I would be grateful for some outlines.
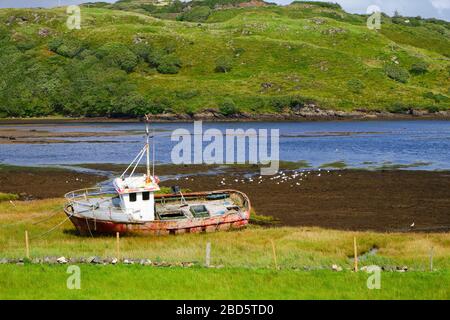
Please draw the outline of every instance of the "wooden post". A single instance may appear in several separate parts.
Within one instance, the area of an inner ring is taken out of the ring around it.
[[[358,261],[357,248],[356,235],[354,238],[354,271],[357,272],[358,272]]]
[[[206,267],[210,267],[211,257],[211,243],[209,242],[207,242],[206,247],[206,252],[205,263]]]
[[[116,232],[116,247],[117,259],[120,260],[120,236],[119,232]]]
[[[430,252],[430,270],[432,273],[433,269],[433,247],[431,247]]]
[[[26,258],[29,259],[30,259],[29,243],[28,231],[25,231],[25,237],[26,253]]]
[[[280,269],[278,268],[277,259],[275,247],[274,241],[271,239],[272,248],[274,260],[276,270]]]

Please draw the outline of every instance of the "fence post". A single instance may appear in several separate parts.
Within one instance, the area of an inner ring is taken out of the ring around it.
[[[205,265],[206,267],[210,267],[211,259],[211,242],[207,242],[206,247]]]
[[[30,259],[29,243],[28,231],[26,229],[25,234],[25,238],[26,254],[26,258],[29,259]]]
[[[357,248],[356,235],[354,238],[354,271],[357,272],[358,272],[358,261]]]
[[[275,246],[274,241],[271,239],[272,248],[274,261],[276,270],[280,270],[279,269],[277,261],[277,258]]]
[[[118,232],[116,232],[116,249],[117,259],[120,260],[120,233]]]
[[[430,249],[430,270],[432,273],[433,269],[433,245]]]

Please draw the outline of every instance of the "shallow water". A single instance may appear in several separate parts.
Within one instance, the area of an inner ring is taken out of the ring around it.
[[[377,168],[381,167],[432,170],[450,169],[450,121],[421,121],[363,121],[341,122],[288,122],[284,123],[274,122],[247,123],[239,122],[215,123],[203,123],[203,130],[217,128],[223,132],[227,129],[280,129],[280,160],[293,161],[306,161],[311,167],[315,168],[332,163],[331,167]],[[65,165],[87,163],[129,163],[141,148],[144,141],[144,128],[142,123],[84,123],[82,124],[45,125],[0,125],[0,128],[15,128],[27,130],[43,130],[61,132],[94,132],[98,133],[116,131],[126,134],[122,136],[103,136],[75,138],[60,138],[67,141],[72,141],[78,143],[16,144],[0,144],[0,163],[23,165]],[[156,161],[162,163],[171,163],[171,151],[176,142],[170,140],[172,131],[178,128],[185,128],[193,132],[193,123],[161,123],[150,126],[155,130],[156,151]]]

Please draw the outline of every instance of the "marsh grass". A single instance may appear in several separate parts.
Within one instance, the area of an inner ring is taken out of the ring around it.
[[[121,237],[121,254],[123,258],[148,258],[155,261],[204,263],[206,242],[212,242],[211,264],[237,268],[273,268],[273,258],[270,241],[275,242],[278,263],[282,269],[295,268],[329,268],[333,264],[338,264],[348,269],[352,268],[353,244],[353,236],[357,237],[360,255],[374,247],[378,248],[377,254],[368,256],[362,263],[366,265],[375,264],[389,266],[407,266],[412,270],[428,270],[430,248],[434,247],[434,266],[438,271],[450,268],[450,233],[388,233],[336,231],[310,227],[264,227],[251,225],[247,228],[239,231],[222,232],[203,234],[189,234],[173,236],[146,236],[138,235]],[[25,257],[24,234],[25,230],[29,231],[31,257],[61,256],[70,257],[87,257],[91,256],[112,257],[116,256],[115,238],[107,236],[89,237],[79,237],[70,221],[66,221],[52,232],[43,236],[41,235],[65,219],[62,209],[63,200],[58,199],[18,202],[14,206],[7,202],[0,203],[0,257],[16,258]]]
[[[7,193],[1,193],[0,191],[0,202],[14,200],[18,200],[19,198],[19,196],[15,194]]]

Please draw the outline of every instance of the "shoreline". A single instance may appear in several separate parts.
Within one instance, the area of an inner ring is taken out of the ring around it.
[[[206,114],[200,114],[191,116],[186,114],[160,114],[150,116],[150,121],[157,123],[188,123],[194,121],[217,122],[309,122],[332,121],[391,121],[408,120],[412,121],[429,120],[442,120],[446,121],[450,120],[450,111],[442,111],[439,113],[424,113],[420,112],[416,113],[404,114],[385,112],[348,112],[329,110],[325,110],[317,113],[293,114],[280,114],[276,113],[260,114],[255,114],[243,113],[231,116],[224,116],[215,112],[210,112]],[[0,125],[41,124],[56,124],[79,123],[139,123],[143,121],[142,118],[122,117],[124,118],[92,117],[68,118],[70,117],[50,118],[4,118],[0,119]]]

